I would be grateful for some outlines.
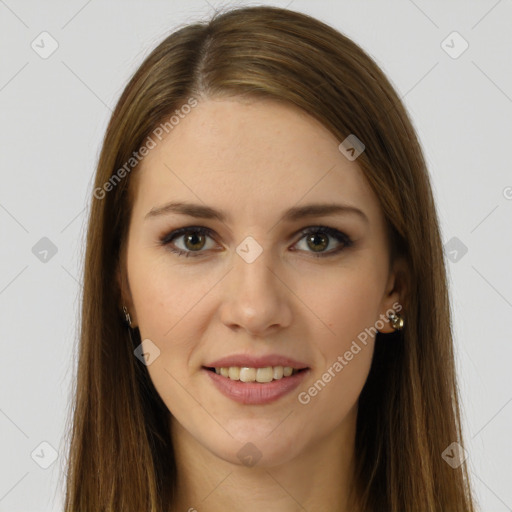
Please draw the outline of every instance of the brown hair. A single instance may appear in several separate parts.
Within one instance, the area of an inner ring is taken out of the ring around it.
[[[65,508],[66,512],[131,510],[163,512],[172,506],[177,477],[168,419],[170,414],[151,382],[147,369],[132,353],[141,336],[131,345],[120,311],[123,302],[117,277],[124,272],[125,243],[130,220],[136,166],[121,179],[112,182],[115,173],[129,161],[156,127],[190,99],[238,96],[275,99],[296,105],[320,121],[341,141],[354,133],[367,147],[356,160],[379,199],[389,230],[393,258],[400,256],[407,262],[406,294],[402,299],[405,329],[392,335],[377,335],[371,371],[359,399],[356,442],[357,490],[362,510],[379,512],[408,510],[466,512],[475,510],[465,463],[454,469],[440,455],[454,441],[462,443],[458,391],[456,383],[446,272],[437,216],[426,165],[413,126],[397,94],[379,67],[359,46],[329,26],[305,14],[274,7],[262,6],[235,9],[215,15],[210,21],[187,25],[168,36],[145,60],[126,86],[108,125],[96,173],[95,188],[89,220],[85,260],[81,328],[69,455]]]

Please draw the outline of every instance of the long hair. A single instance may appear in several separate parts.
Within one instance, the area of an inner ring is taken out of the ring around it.
[[[172,33],[149,54],[126,86],[109,122],[98,163],[87,232],[80,334],[72,419],[69,428],[69,452],[65,512],[134,510],[157,512],[168,511],[176,491],[177,474],[168,421],[170,414],[151,382],[147,369],[132,353],[141,338],[136,329],[131,342],[120,311],[122,303],[118,275],[122,273],[137,170],[138,150],[149,142],[152,132],[172,115],[184,105],[210,98],[248,97],[279,100],[299,107],[322,123],[340,142],[353,133],[366,145],[357,162],[379,200],[388,228],[392,257],[401,257],[407,262],[406,293],[402,299],[405,328],[392,335],[377,334],[371,370],[359,399],[356,440],[356,485],[363,511],[467,512],[475,510],[465,463],[453,469],[441,455],[453,441],[463,445],[454,361],[450,306],[439,224],[426,165],[415,131],[401,100],[380,68],[359,46],[333,28],[305,14],[268,6],[237,8],[216,15],[206,22],[189,24]]]

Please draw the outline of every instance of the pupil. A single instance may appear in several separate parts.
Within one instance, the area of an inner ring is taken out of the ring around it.
[[[318,237],[322,238],[324,242],[321,246],[315,244],[312,248],[315,250],[319,248],[324,250],[327,245],[326,241],[326,237],[321,235],[317,233],[314,234],[310,235],[309,240],[309,241],[314,242],[317,236]]]
[[[190,247],[188,244],[188,242],[192,241],[192,245],[194,246],[198,244],[199,243],[200,245],[200,242],[194,242],[195,239],[198,239],[202,236],[195,233],[187,236],[186,243],[187,241],[187,247],[190,249],[198,249],[202,247]]]

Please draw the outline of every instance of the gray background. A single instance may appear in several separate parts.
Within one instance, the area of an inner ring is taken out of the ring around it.
[[[0,511],[59,511],[62,506],[62,478],[66,466],[64,440],[76,345],[81,286],[80,268],[93,175],[108,118],[127,80],[149,51],[180,23],[200,19],[227,2],[125,1],[75,0],[47,2],[0,0],[0,111],[1,115],[0,262],[1,365],[0,380]],[[409,110],[425,150],[438,207],[449,268],[455,339],[462,397],[468,461],[477,496],[484,511],[512,511],[511,461],[512,389],[510,320],[512,316],[512,177],[510,155],[512,140],[512,1],[329,1],[286,0],[267,3],[306,12],[331,24],[365,48],[389,76]],[[56,51],[44,60],[31,46],[33,41],[48,52],[51,40],[42,43],[39,34],[45,30],[59,43]],[[448,36],[456,30],[470,46],[455,59],[444,50],[459,53],[463,42]],[[46,236],[58,252],[42,252],[50,246]]]

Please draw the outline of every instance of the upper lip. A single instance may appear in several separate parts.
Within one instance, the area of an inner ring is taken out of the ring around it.
[[[262,368],[272,366],[284,366],[300,369],[309,368],[306,364],[288,357],[276,354],[274,354],[263,356],[253,356],[245,354],[236,354],[224,357],[211,362],[205,365],[206,368],[237,367]]]

